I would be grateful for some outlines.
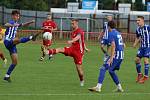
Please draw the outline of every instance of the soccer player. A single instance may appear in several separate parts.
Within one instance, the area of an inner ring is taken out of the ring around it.
[[[4,68],[7,63],[7,60],[4,55],[2,51],[0,49],[0,58],[2,59],[4,63]],[[0,34],[2,35],[2,29],[0,27]],[[3,37],[0,38],[2,39]]]
[[[138,16],[137,18],[137,22],[138,28],[136,30],[136,37],[135,41],[133,45],[133,47],[137,47],[136,46],[139,42],[140,40],[140,47],[139,47],[135,61],[137,73],[138,73],[137,77],[136,82],[143,83],[147,80],[148,80],[149,76],[148,78],[149,65],[150,49],[150,27],[149,25],[145,25],[144,22],[144,17],[142,16]],[[144,58],[145,73],[143,78],[143,75],[141,71],[141,59]]]
[[[83,72],[82,63],[84,52],[84,50],[88,51],[88,50],[85,45],[84,40],[84,33],[82,29],[80,27],[79,29],[78,23],[78,19],[72,19],[71,23],[73,31],[72,30],[71,37],[72,39],[67,42],[70,46],[71,45],[70,47],[66,47],[62,48],[52,49],[48,50],[44,49],[45,54],[54,54],[61,53],[65,55],[66,56],[68,56],[73,57],[75,65],[76,65],[76,67],[80,80],[80,86],[84,86],[84,76]]]
[[[35,35],[31,35],[27,37],[20,38],[20,39],[16,37],[17,29],[22,26],[26,26],[32,23],[34,23],[34,20],[32,21],[20,24],[19,25],[18,21],[20,17],[20,12],[17,10],[13,10],[11,14],[12,20],[10,20],[7,24],[6,22],[5,27],[7,27],[5,34],[4,43],[5,46],[8,51],[9,51],[12,62],[12,63],[9,67],[7,72],[4,78],[5,81],[11,82],[10,76],[11,74],[18,62],[17,51],[16,45],[18,45],[20,43],[25,43],[31,40],[35,41],[35,40],[37,36],[37,34]]]
[[[123,60],[124,56],[124,47],[123,47],[124,45],[121,34],[115,29],[115,25],[114,21],[109,21],[108,24],[109,33],[108,34],[108,42],[110,46],[111,51],[110,53],[110,57],[108,57],[106,61],[105,61],[103,65],[100,69],[100,70],[97,86],[95,87],[89,88],[90,91],[99,92],[101,92],[101,90],[104,78],[105,78],[105,74],[108,69],[110,75],[117,87],[118,88],[114,91],[117,92],[123,92],[123,90],[120,82],[116,73],[115,72],[115,71],[120,69],[120,66]]]
[[[106,17],[107,21],[108,22],[104,22],[104,25],[102,35],[99,35],[98,39],[100,40],[100,47],[102,51],[104,54],[104,62],[106,58],[107,59],[108,56],[107,51],[109,50],[108,37],[108,30],[109,32],[108,27],[108,23],[109,21],[113,21],[113,16],[111,15],[109,15]],[[105,50],[105,47],[107,47],[107,50]]]
[[[57,25],[56,24],[52,19],[52,17],[50,13],[48,14],[47,15],[47,19],[43,22],[42,29],[44,30],[43,35],[45,32],[49,32],[49,34],[52,34],[54,30],[55,32],[57,29]],[[43,49],[42,50],[43,47],[47,49],[51,49],[49,47],[51,46],[52,42],[51,40],[45,39],[43,37],[43,45],[41,47],[42,55],[40,59],[40,61],[43,61],[45,56]],[[51,55],[53,54],[49,55],[49,59],[53,56]]]

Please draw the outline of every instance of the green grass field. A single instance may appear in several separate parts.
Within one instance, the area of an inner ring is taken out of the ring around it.
[[[98,45],[88,46],[91,50],[91,52],[85,54],[83,63],[85,76],[85,87],[80,87],[79,81],[75,67],[73,61],[73,59],[69,57],[65,57],[64,55],[60,54],[56,55],[52,60],[45,59],[45,62],[39,62],[38,60],[40,56],[40,44],[34,44],[29,43],[23,44],[18,45],[19,62],[11,77],[12,79],[12,83],[3,82],[3,78],[5,74],[9,64],[11,63],[8,51],[1,44],[1,48],[4,52],[8,60],[7,68],[2,67],[2,60],[0,66],[0,100],[99,100],[137,100],[149,100],[150,96],[150,81],[148,81],[144,84],[139,84],[135,83],[136,73],[134,62],[134,58],[136,54],[136,49],[130,48],[132,47],[127,47],[125,51],[125,59],[123,63],[119,72],[117,72],[122,83],[123,87],[125,91],[124,93],[113,93],[112,90],[116,88],[108,73],[107,72],[106,76],[101,93],[90,93],[87,89],[96,85],[98,77],[100,64],[102,66],[103,56]],[[62,47],[65,45],[55,44],[54,43],[53,47]]]

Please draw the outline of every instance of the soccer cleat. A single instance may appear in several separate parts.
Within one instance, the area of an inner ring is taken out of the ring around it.
[[[89,91],[94,92],[101,92],[101,89],[97,87],[91,87],[93,88],[88,88]]]
[[[11,81],[10,77],[4,77],[4,80],[10,83]]]
[[[36,35],[32,34],[31,37],[32,35],[32,41],[35,41],[37,37],[39,34],[39,33],[35,34]]]
[[[6,67],[7,63],[7,59],[6,58],[2,61],[4,62],[3,67]]]
[[[136,79],[136,82],[138,82],[142,79],[143,75],[143,74],[140,73],[140,75],[139,73]]]
[[[114,92],[123,92],[125,91],[121,88],[122,89],[116,88],[116,89],[112,91]]]
[[[42,57],[38,60],[41,61],[45,60],[44,59],[44,57]]]
[[[145,84],[143,83],[149,79],[147,78],[149,77],[145,76],[140,80],[139,81],[140,84]]]

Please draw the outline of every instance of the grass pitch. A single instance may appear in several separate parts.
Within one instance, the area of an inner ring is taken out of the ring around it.
[[[85,87],[80,87],[79,81],[75,66],[72,58],[65,56],[61,54],[55,55],[52,60],[48,60],[48,56],[43,62],[37,61],[40,57],[40,44],[32,44],[29,43],[25,44],[21,44],[17,46],[18,52],[19,62],[11,76],[12,83],[3,82],[3,78],[7,70],[10,63],[11,63],[8,51],[7,51],[3,45],[1,45],[1,48],[5,54],[8,60],[7,68],[2,67],[2,60],[0,66],[0,100],[99,100],[97,99],[106,100],[144,100],[149,100],[150,96],[150,81],[148,81],[144,84],[137,84],[135,81],[136,75],[136,71],[134,61],[137,49],[134,49],[128,46],[125,51],[125,58],[122,64],[120,71],[117,73],[125,91],[122,93],[113,93],[112,90],[116,88],[107,71],[101,93],[90,93],[87,89],[96,85],[98,77],[99,72],[99,68],[103,63],[103,55],[98,45],[88,46],[91,50],[91,52],[85,54],[83,63],[85,76]],[[63,47],[66,45],[55,44],[51,47]],[[142,69],[144,68],[142,65]]]

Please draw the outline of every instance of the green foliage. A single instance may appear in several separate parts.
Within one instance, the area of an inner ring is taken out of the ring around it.
[[[14,8],[21,9],[32,10],[49,11],[49,8],[55,7],[59,8],[63,8],[67,6],[66,5],[67,3],[65,2],[76,2],[76,0],[0,0],[0,5],[2,5],[9,8]],[[115,6],[115,0],[98,0],[99,2],[99,8],[105,9],[109,10],[110,8],[111,10],[117,8],[119,3],[130,3],[133,1],[131,0],[118,0],[118,4],[117,2]],[[136,0],[135,4],[134,5],[134,10],[146,10],[146,6],[144,7],[143,3],[142,5],[142,0]],[[78,0],[78,2],[80,2],[81,5],[81,1],[83,0]]]

